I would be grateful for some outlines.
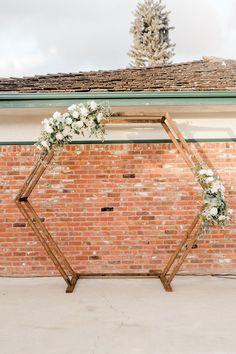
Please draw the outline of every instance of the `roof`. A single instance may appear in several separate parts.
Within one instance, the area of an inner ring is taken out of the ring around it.
[[[178,91],[236,91],[236,60],[229,60],[205,57],[202,60],[177,64],[171,64],[147,68],[133,68],[114,70],[71,73],[65,73],[41,75],[19,78],[0,78],[0,92],[19,92],[23,93],[44,92],[93,92],[106,91],[113,92],[136,91],[163,91],[167,92]]]

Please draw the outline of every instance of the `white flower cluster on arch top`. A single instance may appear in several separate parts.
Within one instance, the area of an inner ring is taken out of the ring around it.
[[[94,100],[85,104],[81,103],[72,105],[68,108],[66,113],[55,112],[52,117],[44,119],[42,122],[44,128],[36,144],[37,148],[44,151],[49,151],[53,147],[61,147],[70,142],[75,134],[80,135],[94,136],[102,140],[104,139],[105,131],[105,122],[108,121],[111,114],[110,107],[98,104]]]
[[[227,208],[227,204],[225,200],[225,194],[224,196],[225,189],[222,183],[217,175],[210,169],[206,169],[200,166],[198,166],[196,170],[196,175],[203,189],[204,206],[202,212],[200,216],[202,220],[206,230],[216,225],[222,227],[226,226],[229,219],[233,211]]]

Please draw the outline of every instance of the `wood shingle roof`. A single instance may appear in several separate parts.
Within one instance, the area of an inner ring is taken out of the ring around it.
[[[90,91],[94,92],[105,91],[113,92],[124,91],[203,91],[213,90],[228,91],[236,90],[236,60],[228,60],[213,58],[203,58],[203,60],[177,64],[172,64],[143,69],[136,69],[132,68],[115,70],[68,73],[50,74],[19,78],[0,78],[0,92],[20,92],[24,93],[47,92],[86,92]]]

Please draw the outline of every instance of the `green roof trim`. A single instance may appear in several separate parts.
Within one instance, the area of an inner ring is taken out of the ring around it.
[[[72,92],[53,93],[0,93],[0,108],[35,108],[58,107],[66,107],[77,102],[83,102],[91,100],[95,100],[99,102],[107,102],[111,106],[134,106],[157,105],[177,106],[208,105],[236,105],[236,91],[205,91],[177,92],[135,92],[81,92],[71,93]]]
[[[173,142],[169,139],[145,139],[141,140],[107,140],[103,142],[94,140],[88,141],[74,141],[69,144],[81,145],[85,145],[92,144],[90,145],[99,144],[133,144],[131,143],[140,144],[162,144],[171,143]],[[206,143],[225,142],[236,142],[236,138],[207,138],[205,139],[187,139],[185,140],[189,143]],[[0,146],[22,145],[33,145],[37,142],[35,141],[21,141],[1,142],[0,140]]]

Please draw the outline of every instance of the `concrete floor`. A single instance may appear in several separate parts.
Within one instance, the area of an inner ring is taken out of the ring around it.
[[[59,278],[14,279],[0,278],[0,354],[128,354],[193,354],[210,353],[215,354],[236,353],[236,280],[208,277],[177,277],[174,282],[174,293],[165,293],[158,279],[151,278],[99,279],[80,279],[74,294],[65,294],[63,280]]]

